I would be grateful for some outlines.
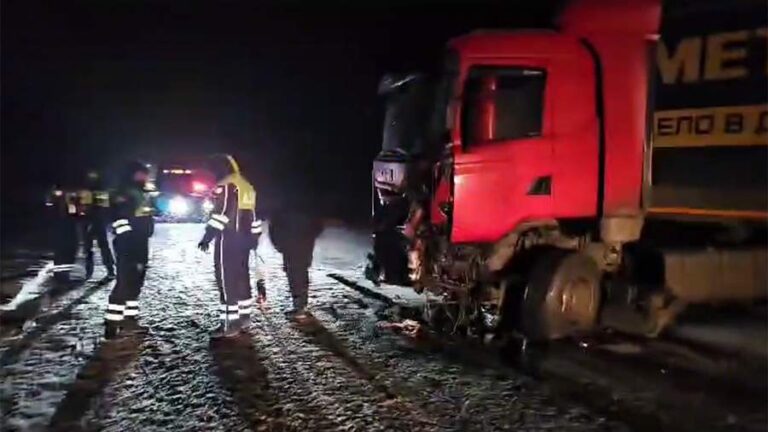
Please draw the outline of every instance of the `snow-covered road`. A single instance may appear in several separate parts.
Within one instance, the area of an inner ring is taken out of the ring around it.
[[[532,377],[500,362],[488,351],[446,347],[438,341],[416,340],[377,328],[382,319],[398,319],[397,308],[366,296],[328,276],[332,273],[358,274],[368,247],[368,235],[340,228],[327,229],[317,242],[311,277],[310,305],[315,318],[304,324],[291,323],[283,313],[291,304],[280,256],[265,239],[259,249],[259,262],[267,276],[268,304],[257,313],[250,333],[233,340],[211,342],[208,332],[216,326],[218,301],[210,255],[195,249],[202,227],[195,224],[159,224],[152,242],[147,282],[141,297],[142,322],[150,328],[148,334],[108,343],[102,340],[103,314],[110,285],[90,281],[46,299],[19,331],[1,338],[0,431],[63,430],[149,431],[321,430],[547,430],[558,431],[625,430],[674,424],[652,414],[628,414],[609,403],[592,404],[593,394],[585,387],[583,393]],[[761,411],[751,422],[757,425],[765,416]],[[726,421],[716,428],[730,429]]]

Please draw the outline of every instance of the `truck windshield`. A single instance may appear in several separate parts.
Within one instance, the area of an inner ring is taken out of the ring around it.
[[[385,119],[383,133],[382,152],[400,152],[412,157],[424,157],[431,158],[439,156],[441,150],[446,143],[447,115],[454,80],[454,76],[446,76],[439,80],[421,78],[394,92],[387,94]]]
[[[429,120],[431,116],[435,91],[434,80],[420,74],[416,74],[400,77],[387,77],[387,88],[382,91],[386,99],[386,108],[383,133],[382,152],[401,152],[413,156],[419,156],[425,153]]]
[[[455,86],[458,75],[458,55],[449,51],[441,73],[435,77],[424,74],[414,74],[398,76],[388,75],[382,81],[378,92],[386,97],[386,110],[383,132],[382,153],[401,153],[410,157],[424,157],[430,159],[438,158],[447,142],[446,138],[449,127],[448,109],[455,91]]]

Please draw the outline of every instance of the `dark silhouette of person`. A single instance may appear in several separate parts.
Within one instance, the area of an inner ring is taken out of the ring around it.
[[[269,234],[274,247],[283,255],[283,268],[286,274],[293,303],[293,309],[288,312],[294,318],[300,320],[307,317],[309,282],[309,269],[312,263],[315,240],[321,234],[323,227],[321,220],[305,212],[293,210],[278,210],[272,214],[269,224]]]

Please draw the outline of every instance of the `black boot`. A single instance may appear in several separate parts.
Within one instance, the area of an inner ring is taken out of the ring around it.
[[[252,324],[251,319],[251,314],[241,314],[238,320],[240,321],[240,327],[241,331],[246,332],[250,329]]]
[[[86,257],[85,268],[86,273],[85,276],[85,280],[89,280],[93,275],[94,269],[94,264],[93,257],[91,256]]]
[[[107,267],[107,274],[106,279],[111,280],[115,279],[116,275],[115,273],[114,266],[110,265],[108,266]]]
[[[126,317],[121,323],[121,334],[129,334],[133,335],[137,334],[146,333],[148,329],[145,327],[140,325],[137,318],[133,317]]]
[[[381,268],[379,263],[374,254],[370,253],[367,256],[368,263],[366,265],[364,271],[364,277],[368,280],[372,282],[376,285],[379,285],[381,281]]]
[[[238,336],[243,329],[243,324],[240,318],[235,319],[227,321],[222,321],[220,327],[215,330],[211,335],[212,339],[217,339],[230,338]]]
[[[120,321],[105,320],[105,333],[104,335],[105,339],[110,340],[117,338],[121,332]]]
[[[292,298],[294,310],[301,312],[305,312],[307,308],[308,304],[308,293],[305,292]]]
[[[293,308],[286,312],[286,316],[290,319],[301,321],[311,316],[307,310],[307,304],[306,300],[302,300],[302,298],[298,297],[293,297]]]

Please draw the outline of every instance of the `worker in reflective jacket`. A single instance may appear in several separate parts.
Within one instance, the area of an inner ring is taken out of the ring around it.
[[[107,278],[111,279],[115,277],[114,268],[114,261],[107,237],[108,214],[110,206],[108,192],[104,187],[98,171],[88,171],[86,178],[86,187],[78,191],[80,209],[83,219],[83,228],[84,250],[86,257],[86,280],[92,276],[94,269],[94,259],[93,246],[94,240],[98,245],[102,258],[102,262],[107,272]]]
[[[139,307],[138,298],[144,282],[148,260],[148,242],[154,230],[151,201],[144,189],[149,173],[145,165],[138,162],[133,162],[127,165],[118,188],[111,198],[112,228],[114,235],[113,245],[117,260],[117,280],[109,297],[105,319],[106,329],[105,334],[108,339],[124,333],[134,333],[142,329],[138,324]]]
[[[211,170],[218,181],[213,193],[214,206],[206,226],[204,236],[198,244],[199,250],[208,251],[210,241],[215,239],[214,256],[214,266],[216,281],[220,295],[220,312],[221,326],[213,333],[213,337],[232,337],[249,327],[254,303],[251,291],[249,268],[249,260],[250,250],[258,247],[258,239],[262,231],[262,222],[257,218],[255,209],[256,199],[255,189],[241,173],[238,165],[234,158],[228,155],[222,155],[211,158]],[[259,276],[256,284],[264,284]]]
[[[55,185],[49,192],[45,203],[49,211],[53,232],[50,237],[53,241],[54,259],[53,273],[55,281],[63,283],[69,282],[70,272],[73,268],[78,245],[77,226],[77,211],[76,194],[63,190]]]

